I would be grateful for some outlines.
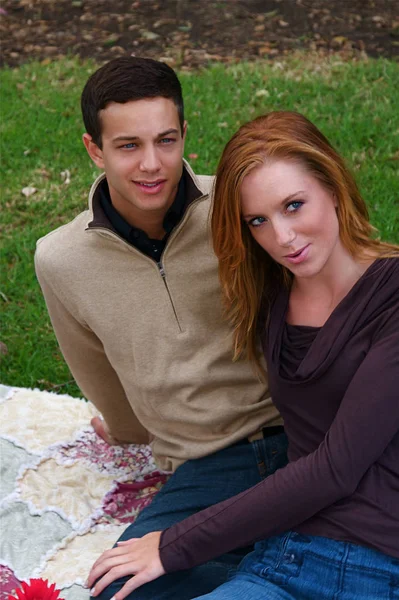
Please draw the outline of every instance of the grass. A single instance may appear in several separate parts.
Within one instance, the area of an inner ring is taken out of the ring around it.
[[[15,70],[3,70],[0,74],[2,93],[1,143],[3,192],[0,216],[2,228],[0,305],[3,313],[1,340],[8,346],[8,354],[2,357],[0,382],[12,385],[53,389],[80,395],[59,352],[33,270],[33,257],[36,240],[59,225],[69,221],[86,206],[88,189],[97,172],[87,156],[81,142],[82,126],[79,108],[79,95],[88,76],[95,68],[95,64],[72,59],[46,64],[31,63]],[[399,86],[399,65],[383,59],[345,63],[336,58],[294,57],[283,63],[240,65],[228,68],[218,65],[197,73],[181,73],[189,128],[185,154],[195,153],[199,157],[191,162],[197,172],[213,173],[225,142],[241,123],[263,112],[274,109],[298,110],[313,120],[346,158],[356,174],[360,187],[369,206],[373,224],[378,228],[383,239],[399,243],[399,204],[398,179],[399,117],[396,92]],[[20,190],[28,186],[36,188],[36,194],[25,197]],[[70,172],[70,183],[65,185],[65,170]]]

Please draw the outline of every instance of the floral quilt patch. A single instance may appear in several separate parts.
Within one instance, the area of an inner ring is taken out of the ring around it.
[[[1,447],[0,524],[2,535],[0,546],[0,600],[8,600],[10,594],[23,593],[22,584],[36,578],[48,579],[50,585],[55,584],[63,600],[89,600],[89,592],[84,585],[89,569],[101,552],[113,545],[129,523],[133,522],[140,511],[149,504],[168,476],[156,468],[149,446],[138,445],[110,446],[97,436],[89,424],[91,419],[98,413],[92,404],[83,400],[43,391],[0,386],[0,441]]]

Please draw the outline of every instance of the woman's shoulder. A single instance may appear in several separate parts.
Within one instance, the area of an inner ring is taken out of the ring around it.
[[[377,258],[365,272],[362,278],[362,286],[375,288],[377,286],[386,291],[390,290],[395,291],[399,291],[399,253],[397,256]]]

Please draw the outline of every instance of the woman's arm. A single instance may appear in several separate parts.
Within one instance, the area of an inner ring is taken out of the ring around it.
[[[211,559],[237,547],[246,546],[253,542],[294,528],[320,511],[354,492],[365,473],[378,459],[399,430],[399,314],[395,314],[382,330],[352,380],[349,386],[334,420],[323,441],[316,451],[288,465],[252,488],[230,499],[198,513],[163,532],[160,545],[160,558],[166,572],[188,568]]]
[[[115,600],[122,600],[133,590],[165,573],[190,568],[238,547],[244,547],[254,542],[293,528],[339,500],[352,494],[367,471],[378,459],[399,430],[399,312],[393,316],[368,353],[352,380],[329,431],[316,451],[291,463],[255,486],[228,500],[210,507],[165,530],[148,534],[142,538],[128,541],[102,555],[92,568],[88,582],[89,586],[98,580],[93,596],[97,596],[111,582],[123,576],[134,575],[116,595]]]

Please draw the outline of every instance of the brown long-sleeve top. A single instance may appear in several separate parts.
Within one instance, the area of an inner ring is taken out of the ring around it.
[[[285,320],[289,295],[288,291],[282,291],[275,301],[264,343],[273,400],[283,416],[289,441],[289,464],[257,485],[234,497],[198,513],[163,532],[160,545],[161,562],[167,572],[188,568],[211,559],[227,551],[289,530],[347,541],[374,548],[394,557],[399,557],[399,258],[377,259],[367,270],[333,312],[322,328],[287,328]]]

